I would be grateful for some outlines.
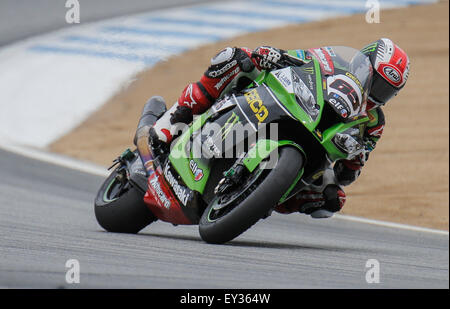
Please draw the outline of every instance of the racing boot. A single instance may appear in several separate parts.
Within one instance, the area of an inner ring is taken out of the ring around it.
[[[305,204],[302,207],[302,209],[305,209],[305,213],[309,213],[312,218],[327,218],[331,217],[335,213],[341,210],[345,203],[346,197],[345,193],[340,186],[333,184],[329,184],[331,185],[327,185],[322,193],[322,198],[323,204],[318,208],[314,207],[312,208]]]
[[[193,115],[192,111],[189,107],[185,106],[179,106],[177,101],[169,110],[165,112],[162,116],[154,125],[152,129],[153,132],[151,133],[152,137],[156,143],[161,142],[168,144],[170,144],[175,136],[179,134],[186,126],[186,125],[193,121]]]
[[[340,211],[345,203],[346,197],[345,193],[340,186],[333,184],[328,184],[322,192],[310,190],[305,190],[301,191],[291,198],[280,205],[276,206],[275,211],[285,214],[296,212],[307,214],[314,218],[329,218],[336,212]]]
[[[145,136],[149,134],[149,130],[166,111],[166,104],[163,98],[159,96],[152,96],[147,102],[144,106],[141,116],[139,120],[133,142],[137,147],[137,141],[141,136]]]

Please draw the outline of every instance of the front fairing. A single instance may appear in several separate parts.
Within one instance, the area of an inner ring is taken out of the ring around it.
[[[310,50],[307,54],[311,60],[300,67],[290,67],[263,73],[256,82],[268,85],[275,95],[284,105],[288,111],[312,133],[325,149],[332,161],[350,157],[352,153],[345,152],[333,142],[334,135],[354,127],[364,130],[362,124],[368,121],[366,110],[366,101],[372,78],[372,67],[368,58],[355,49],[347,47],[337,46]],[[327,127],[323,126],[324,120],[322,116],[324,109],[332,108],[340,120]]]
[[[371,86],[373,70],[371,63],[368,57],[357,50],[349,47],[337,46],[329,46],[325,47],[312,49],[308,51],[315,59],[319,63],[324,81],[324,98],[333,108],[336,112],[342,116],[344,122],[350,121],[355,117],[365,114],[367,97]]]

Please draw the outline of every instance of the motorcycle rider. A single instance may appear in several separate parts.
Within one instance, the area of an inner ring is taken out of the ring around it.
[[[326,172],[324,176],[319,179],[323,185],[313,189],[309,188],[301,191],[291,198],[275,208],[276,212],[285,213],[299,212],[308,214],[315,218],[329,217],[334,213],[341,210],[346,200],[346,196],[342,186],[347,186],[353,182],[360,176],[361,170],[382,134],[385,123],[384,115],[381,107],[404,87],[409,73],[409,59],[406,53],[389,39],[382,38],[362,48],[361,52],[369,57],[374,70],[371,88],[367,102],[367,111],[370,121],[364,133],[365,151],[352,159],[336,161],[331,171]],[[259,74],[263,70],[272,69],[272,63],[276,63],[285,57],[285,51],[280,49],[268,46],[262,46],[252,50],[247,48],[229,47],[224,49],[211,59],[211,64],[202,76],[199,81],[187,85],[174,105],[158,120],[150,131],[152,143],[170,143],[178,129],[176,123],[190,123],[193,119],[193,115],[203,113],[217,100],[236,88],[242,89],[249,85]],[[296,50],[299,59],[304,62],[311,61],[315,54],[310,50]],[[252,57],[252,53],[257,53],[260,57]]]

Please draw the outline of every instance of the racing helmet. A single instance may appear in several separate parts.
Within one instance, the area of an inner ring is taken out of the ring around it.
[[[375,106],[382,106],[400,91],[404,86],[408,78],[410,67],[410,63],[408,55],[398,46],[389,39],[385,38],[382,38],[362,48],[360,52],[368,56],[373,67],[373,76],[371,88],[368,98],[368,108]]]

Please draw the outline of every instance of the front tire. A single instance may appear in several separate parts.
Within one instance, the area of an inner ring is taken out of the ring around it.
[[[221,244],[230,241],[244,232],[267,214],[278,202],[294,182],[303,167],[303,157],[299,151],[292,147],[281,147],[280,153],[276,167],[270,171],[257,169],[252,173],[258,173],[255,177],[260,179],[253,180],[254,183],[248,187],[240,188],[235,191],[242,190],[238,194],[240,197],[236,205],[228,206],[232,209],[225,211],[223,215],[214,215],[215,212],[214,207],[217,205],[219,197],[213,200],[208,206],[201,217],[199,225],[199,230],[201,238],[208,243]]]
[[[124,176],[119,172],[120,166],[105,180],[97,194],[95,201],[95,215],[98,222],[106,231],[122,233],[137,233],[151,223],[157,219],[144,202],[143,199],[144,194],[132,185],[127,179],[123,179]]]

